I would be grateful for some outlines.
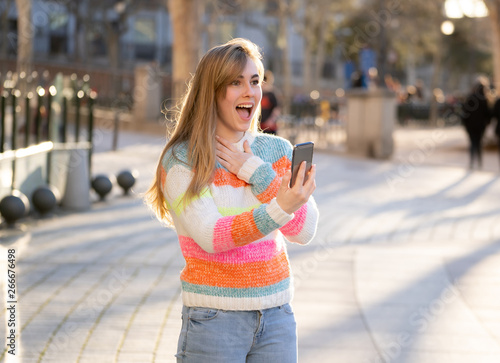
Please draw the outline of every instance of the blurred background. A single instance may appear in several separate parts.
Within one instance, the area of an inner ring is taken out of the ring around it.
[[[89,169],[96,144],[94,128],[113,130],[111,149],[116,150],[119,129],[150,132],[163,136],[169,113],[183,93],[201,55],[214,46],[236,37],[246,37],[261,46],[265,68],[274,75],[273,92],[277,100],[275,132],[293,142],[313,140],[318,148],[356,153],[371,157],[388,159],[395,154],[393,133],[399,129],[455,127],[461,131],[461,115],[465,98],[479,75],[489,81],[488,94],[492,105],[500,82],[500,0],[427,0],[413,1],[391,0],[145,0],[141,1],[127,0],[0,0],[0,153],[50,141],[49,148],[86,140],[89,157]],[[15,187],[16,172],[8,160],[3,167],[0,195]],[[491,124],[485,136],[485,144],[497,149]],[[466,133],[455,134],[466,143]],[[411,140],[411,134],[398,139]]]
[[[52,82],[58,71],[67,76],[74,74],[80,79],[85,75],[90,76],[89,86],[98,93],[97,106],[116,107],[118,99],[132,109],[134,101],[135,69],[146,64],[159,84],[160,101],[171,100],[181,93],[187,76],[193,71],[199,56],[211,47],[234,37],[247,37],[263,48],[265,67],[275,73],[275,85],[280,90],[285,113],[299,114],[297,105],[326,99],[332,104],[341,102],[346,91],[353,87],[386,87],[397,93],[399,104],[412,103],[420,106],[412,110],[405,108],[399,110],[399,122],[415,119],[435,122],[439,114],[432,110],[433,102],[451,107],[466,92],[477,75],[484,74],[498,81],[498,68],[500,48],[498,15],[500,6],[499,0],[423,0],[417,1],[381,0],[252,0],[238,1],[216,0],[142,0],[79,0],[0,0],[0,76],[4,88],[22,88],[23,81],[38,86]]]

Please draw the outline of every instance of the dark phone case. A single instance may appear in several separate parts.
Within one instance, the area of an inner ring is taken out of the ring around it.
[[[291,187],[293,187],[300,165],[303,161],[307,161],[306,167],[306,171],[309,171],[312,166],[312,162],[314,146],[314,142],[307,142],[303,143],[294,145],[292,160],[292,178],[290,184]]]

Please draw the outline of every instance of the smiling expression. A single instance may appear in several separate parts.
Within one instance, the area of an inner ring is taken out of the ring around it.
[[[248,57],[246,64],[241,74],[227,85],[225,95],[217,100],[217,120],[216,133],[230,141],[236,142],[243,137],[244,132],[248,130],[262,97],[261,82],[255,62]]]

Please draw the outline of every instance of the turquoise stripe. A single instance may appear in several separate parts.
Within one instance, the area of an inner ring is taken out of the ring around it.
[[[184,166],[189,166],[188,159],[188,151],[186,142],[183,142],[170,149],[166,152],[162,161],[162,165],[167,173],[174,166],[180,163],[186,165]]]
[[[211,286],[192,284],[185,281],[181,281],[182,289],[184,291],[204,295],[237,298],[252,298],[268,296],[284,291],[290,288],[290,278],[286,278],[286,279],[278,283],[266,287],[248,288],[227,288]]]
[[[282,138],[270,135],[260,134],[255,139],[251,146],[253,153],[258,156],[263,160],[272,164],[279,160],[279,159],[285,155],[291,160],[292,154],[292,145],[286,140]]]
[[[258,208],[254,209],[253,213],[253,217],[256,225],[259,230],[264,236],[281,227],[281,225],[277,224],[267,212],[266,208],[267,204],[263,204]]]
[[[249,181],[252,186],[252,191],[254,195],[258,195],[264,192],[269,186],[275,178],[276,174],[272,167],[271,163],[264,163],[255,170]]]

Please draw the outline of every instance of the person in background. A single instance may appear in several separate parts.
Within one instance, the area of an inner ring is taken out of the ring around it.
[[[500,160],[500,97],[498,97],[494,105],[493,110],[493,116],[496,120],[495,135],[496,133],[498,147],[499,157],[499,162]]]
[[[277,120],[281,113],[278,100],[274,86],[274,76],[272,72],[267,69],[264,74],[264,81],[262,85],[262,89],[261,112],[261,119],[260,126],[261,130],[265,133],[277,135],[277,125]]]
[[[479,77],[473,87],[471,91],[467,96],[462,106],[461,114],[462,122],[469,138],[470,154],[470,161],[469,166],[472,170],[476,161],[479,168],[482,168],[482,140],[486,129],[491,119],[491,112],[489,104],[490,91],[488,78],[483,77]]]
[[[239,38],[211,49],[201,59],[190,83],[175,123],[175,127],[159,159],[155,178],[144,198],[159,219],[176,230],[185,264],[180,276],[182,293],[182,324],[176,357],[178,362],[215,363],[292,363],[297,362],[297,345],[296,324],[291,304],[293,294],[293,279],[285,241],[301,244],[308,244],[315,236],[318,220],[318,210],[312,194],[315,188],[315,166],[307,173],[303,162],[294,186],[290,189],[292,146],[286,139],[258,132],[259,106],[262,96],[261,85],[264,71],[258,47],[250,41]]]

